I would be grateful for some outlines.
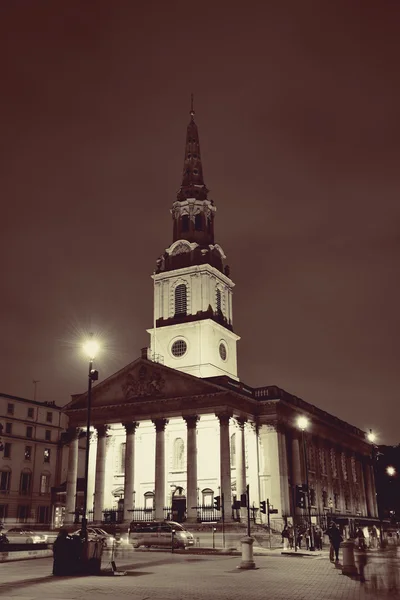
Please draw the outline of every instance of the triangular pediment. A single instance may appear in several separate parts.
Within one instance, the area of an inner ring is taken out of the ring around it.
[[[174,398],[184,398],[221,392],[221,387],[217,385],[196,377],[148,360],[139,358],[105,380],[92,388],[91,408],[125,404],[131,404],[145,400],[146,401]],[[81,409],[87,407],[87,393],[78,396],[74,396],[72,400],[64,409],[67,413],[71,410]]]

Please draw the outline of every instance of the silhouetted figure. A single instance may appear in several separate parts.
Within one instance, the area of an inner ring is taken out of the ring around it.
[[[331,545],[333,549],[335,557],[335,562],[339,562],[339,552],[340,544],[343,540],[343,539],[337,526],[335,523],[331,523],[330,527],[328,529],[327,533],[329,537]],[[331,560],[333,563],[333,556]]]

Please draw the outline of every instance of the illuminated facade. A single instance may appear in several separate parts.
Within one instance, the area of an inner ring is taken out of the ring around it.
[[[154,279],[154,323],[150,333],[150,349],[143,349],[142,356],[92,389],[92,417],[93,431],[90,454],[89,509],[93,508],[93,521],[102,522],[112,509],[118,513],[117,520],[127,523],[133,518],[173,518],[190,522],[220,517],[212,508],[216,496],[222,497],[226,522],[243,519],[243,511],[231,508],[234,501],[250,486],[250,505],[254,506],[258,523],[267,519],[258,509],[261,501],[268,500],[277,512],[272,515],[277,527],[295,515],[303,516],[303,509],[296,506],[295,487],[305,483],[307,466],[312,514],[317,522],[330,513],[345,519],[374,519],[377,515],[370,445],[366,441],[364,432],[274,386],[253,388],[240,382],[237,373],[236,343],[240,339],[233,329],[233,284],[223,250],[214,240],[214,220],[216,209],[204,183],[198,132],[192,111],[187,131],[182,184],[172,208],[173,241],[158,260]],[[87,395],[74,396],[65,410],[69,418],[69,452],[66,487],[66,523],[72,523],[80,503],[77,487],[79,430],[85,427]],[[299,415],[306,415],[311,423],[304,440],[295,423]]]

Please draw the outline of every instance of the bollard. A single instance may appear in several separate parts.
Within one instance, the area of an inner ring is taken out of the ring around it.
[[[255,569],[255,564],[253,558],[253,548],[254,538],[247,536],[241,539],[242,553],[242,559],[240,565],[237,566],[237,568],[242,569]]]
[[[351,576],[359,574],[358,573],[355,563],[354,556],[354,539],[348,539],[341,544],[342,552],[342,574]]]

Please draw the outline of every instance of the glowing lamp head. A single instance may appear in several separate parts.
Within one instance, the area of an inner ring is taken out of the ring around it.
[[[92,339],[90,339],[84,344],[83,348],[86,355],[92,360],[95,358],[99,350],[99,345],[97,341]]]
[[[372,431],[371,429],[367,435],[368,441],[372,443],[376,440],[376,436]]]
[[[388,466],[386,469],[386,473],[391,477],[393,477],[396,473],[396,469],[392,466]]]
[[[306,430],[309,424],[309,421],[307,417],[303,416],[299,416],[297,419],[297,425],[299,428],[299,429],[303,431]]]

